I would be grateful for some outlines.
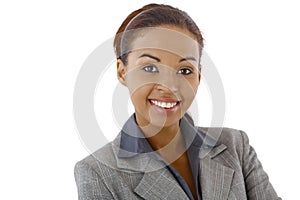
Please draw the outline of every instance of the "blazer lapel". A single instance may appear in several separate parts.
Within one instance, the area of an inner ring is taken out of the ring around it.
[[[115,145],[113,145],[113,150],[115,154],[118,168],[124,170],[143,173],[143,177],[142,178],[134,190],[135,193],[144,199],[149,200],[169,199],[184,200],[188,200],[189,198],[168,169],[166,168],[164,163],[153,158],[148,154],[137,154],[133,156],[129,159],[125,158],[120,158],[116,155],[119,152],[118,141],[115,141]]]
[[[234,170],[214,160],[217,156],[227,148],[225,145],[222,144],[209,150],[209,148],[205,148],[201,150],[200,159],[200,185],[202,193],[202,200],[224,200],[228,199],[234,172]],[[134,190],[134,192],[144,199],[154,200],[163,199],[184,199],[188,200],[189,198],[177,182],[173,176],[165,166],[164,163],[148,157],[147,161],[142,157],[143,162],[136,162],[139,163],[144,163],[143,167],[140,166],[137,168],[142,167],[138,170],[144,171],[144,175],[140,182]],[[131,166],[131,169],[135,168],[137,170],[136,166]]]
[[[147,166],[146,172],[138,185],[134,190],[134,192],[143,198],[149,200],[167,199],[188,200],[189,198],[177,182],[173,176],[165,166],[164,163],[153,159],[151,159]]]
[[[215,161],[212,159],[215,157],[227,148],[225,145],[222,144],[217,147],[213,148],[209,153],[205,153],[205,150],[202,151],[202,155],[204,154],[206,155],[202,157],[200,154],[200,185],[202,192],[202,200],[223,200],[228,199],[229,192],[230,190],[234,172],[234,170]]]

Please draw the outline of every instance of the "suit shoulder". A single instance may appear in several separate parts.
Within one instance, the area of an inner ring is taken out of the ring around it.
[[[201,131],[206,135],[212,138],[221,142],[222,143],[234,142],[238,142],[242,141],[244,136],[246,136],[246,135],[243,131],[236,129],[225,127],[198,127],[200,131]]]
[[[113,143],[109,143],[107,144],[91,154],[83,159],[79,161],[75,164],[75,173],[79,171],[84,171],[91,170],[97,173],[98,175],[103,176],[103,174],[107,174],[111,173],[111,169],[114,169],[116,166],[116,161],[115,154],[113,148]]]
[[[237,129],[229,128],[225,127],[227,128],[223,128],[222,133],[220,137],[220,142],[222,142],[226,144],[231,144],[235,145],[243,143],[244,139],[244,137],[246,134],[242,131]]]
[[[243,151],[244,145],[246,143],[248,143],[248,137],[244,131],[236,129],[224,127],[199,127],[202,132],[213,139],[218,141],[218,143],[224,144],[230,152],[234,153]]]

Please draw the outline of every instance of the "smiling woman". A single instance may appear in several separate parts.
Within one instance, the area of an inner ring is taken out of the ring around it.
[[[114,44],[117,60],[117,78],[129,91],[135,112],[124,125],[116,139],[76,164],[75,171],[75,176],[78,188],[79,199],[205,199],[254,199],[265,200],[279,199],[260,163],[253,148],[249,144],[247,135],[242,131],[226,128],[203,128],[194,126],[191,117],[186,113],[196,95],[201,78],[201,67],[200,62],[203,45],[203,39],[200,31],[195,23],[185,12],[167,5],[149,4],[131,14],[126,18],[116,34]],[[212,132],[221,132],[218,138],[213,137]]]
[[[126,67],[121,60],[118,60],[118,73],[119,79],[124,85],[128,87],[135,110],[135,116],[137,121],[140,126],[145,126],[149,124],[155,124],[160,127],[174,125],[178,126],[178,122],[191,104],[196,94],[200,79],[199,68],[198,70],[197,62],[193,64],[180,56],[169,52],[171,51],[156,49],[140,49],[132,51],[128,56],[128,62]],[[199,51],[191,48],[187,54],[191,54]],[[174,104],[172,108],[166,108],[170,104]]]

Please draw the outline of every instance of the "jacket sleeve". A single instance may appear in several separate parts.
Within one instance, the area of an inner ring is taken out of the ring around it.
[[[81,200],[109,200],[114,199],[113,197],[99,176],[94,170],[92,167],[82,161],[78,162],[75,166],[74,173],[78,191],[78,199]]]
[[[242,163],[244,179],[246,188],[247,196],[249,200],[281,200],[281,198],[277,196],[277,195],[272,185],[269,181],[268,174],[264,171],[262,166],[260,162],[257,157],[255,150],[250,146],[248,137],[245,133],[241,131],[241,133],[243,141],[243,152]]]

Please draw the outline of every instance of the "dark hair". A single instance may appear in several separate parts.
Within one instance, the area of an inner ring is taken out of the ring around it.
[[[126,38],[127,45],[122,45],[124,44],[125,32],[131,30],[136,30],[141,28],[152,27],[156,27],[162,25],[173,25],[187,30],[194,35],[199,45],[200,58],[201,58],[203,46],[203,38],[201,33],[197,25],[187,13],[183,11],[168,5],[160,4],[149,4],[131,13],[123,22],[116,33],[114,40],[114,47],[117,58],[122,60],[125,65],[127,64],[127,59],[129,51],[129,46],[132,41],[133,36],[132,31],[129,35],[132,37]]]

